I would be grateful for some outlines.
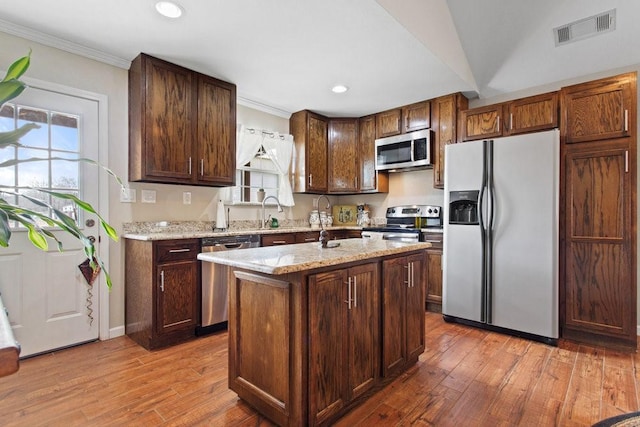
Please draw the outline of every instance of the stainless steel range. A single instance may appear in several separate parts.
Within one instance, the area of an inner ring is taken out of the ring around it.
[[[440,206],[428,205],[403,205],[405,206],[388,207],[386,213],[386,218],[387,222],[385,226],[377,227],[363,227],[362,238],[406,241],[411,242],[424,241],[424,235],[427,233],[435,233],[442,232],[442,209]]]

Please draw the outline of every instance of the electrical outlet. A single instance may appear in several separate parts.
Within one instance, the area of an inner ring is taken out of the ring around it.
[[[183,192],[183,204],[187,205],[191,204],[191,192]]]
[[[156,203],[156,191],[154,190],[141,190],[141,202],[144,203]]]
[[[120,193],[120,201],[123,203],[135,203],[136,201],[136,190],[131,188],[122,188],[121,192]]]

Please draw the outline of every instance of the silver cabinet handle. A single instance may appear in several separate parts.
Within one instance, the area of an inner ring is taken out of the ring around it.
[[[160,286],[161,291],[164,292],[164,270],[162,270],[160,274],[161,283]]]
[[[624,131],[627,132],[628,132],[629,116],[629,114],[628,109],[625,109],[624,114]]]
[[[625,173],[628,173],[629,171],[629,152],[627,149],[625,152]]]
[[[354,276],[353,279],[353,307],[356,308],[357,306],[357,276]]]
[[[414,274],[414,263],[412,262],[410,263],[411,281],[411,287],[415,287]]]
[[[288,243],[284,240],[275,240],[271,243],[276,244],[285,244]]]
[[[407,271],[407,281],[405,282],[408,288],[409,286],[410,288],[410,265],[408,262],[408,264],[404,266]]]
[[[500,130],[500,116],[497,116],[496,125],[496,131],[499,132]]]
[[[204,176],[204,159],[201,159],[200,162],[200,175],[203,176]]]
[[[314,185],[312,183],[312,174],[309,174],[309,178],[308,180],[309,186],[310,186]]]
[[[513,115],[514,114],[510,113],[510,120],[509,129],[512,130],[513,130]]]
[[[193,158],[189,157],[188,162],[188,173],[191,174],[192,172],[192,159]]]
[[[348,280],[348,299],[344,302],[348,304],[348,309],[351,310],[352,304],[352,296],[351,281],[351,277],[349,277]]]
[[[182,249],[175,249],[169,250],[169,253],[178,253],[189,252],[190,250],[189,248],[186,248]]]

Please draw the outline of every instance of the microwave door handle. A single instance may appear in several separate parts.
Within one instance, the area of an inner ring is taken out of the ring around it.
[[[411,139],[411,146],[410,150],[411,162],[413,162],[415,161],[415,157],[414,152],[415,154],[415,148],[414,144],[415,140],[413,139]]]

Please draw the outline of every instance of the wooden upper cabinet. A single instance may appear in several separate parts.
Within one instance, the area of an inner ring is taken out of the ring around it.
[[[507,103],[505,107],[506,112],[505,123],[506,129],[505,134],[513,135],[523,133],[541,131],[558,127],[559,105],[559,97],[558,92],[544,94],[520,99]]]
[[[629,73],[599,80],[562,88],[563,116],[563,125],[564,143],[575,143],[607,139],[612,139],[630,136],[630,120],[635,120],[635,106],[633,102],[636,90],[636,80],[635,73]]]
[[[459,93],[449,95],[437,98],[431,101],[432,117],[431,123],[434,134],[433,158],[434,172],[434,188],[444,188],[444,156],[445,146],[449,144],[453,144],[457,142],[458,134],[457,129],[458,111],[468,109],[468,99]]]
[[[235,184],[235,162],[236,86],[141,53],[132,63],[129,74],[129,180],[151,182],[198,185],[226,186]]]
[[[359,176],[358,159],[358,133],[357,131],[358,119],[330,119],[328,133],[328,191],[331,193],[338,193],[342,192],[353,193],[358,191],[358,180]]]
[[[294,180],[294,192],[325,193],[328,189],[327,163],[328,159],[328,119],[307,110],[303,110],[292,114],[290,121],[290,131],[294,138],[295,146],[295,153],[294,166],[296,173]]]
[[[358,148],[359,168],[360,174],[358,183],[360,192],[388,192],[388,173],[384,172],[377,172],[375,169],[375,150],[376,128],[376,115],[370,115],[359,119],[358,124]]]
[[[461,140],[466,141],[499,137],[503,135],[502,127],[503,115],[503,104],[496,104],[487,106],[461,111]]]
[[[431,125],[431,114],[430,110],[431,106],[429,100],[420,102],[405,106],[402,109],[402,117],[404,122],[403,127],[403,133],[406,133],[429,128]]]
[[[379,138],[401,134],[403,129],[402,124],[402,108],[397,108],[376,114],[376,138]]]
[[[236,86],[204,75],[198,75],[198,114],[196,139],[198,143],[197,170],[198,180],[202,182],[209,182],[220,185],[225,184],[230,186],[234,185],[235,170],[236,132]]]

